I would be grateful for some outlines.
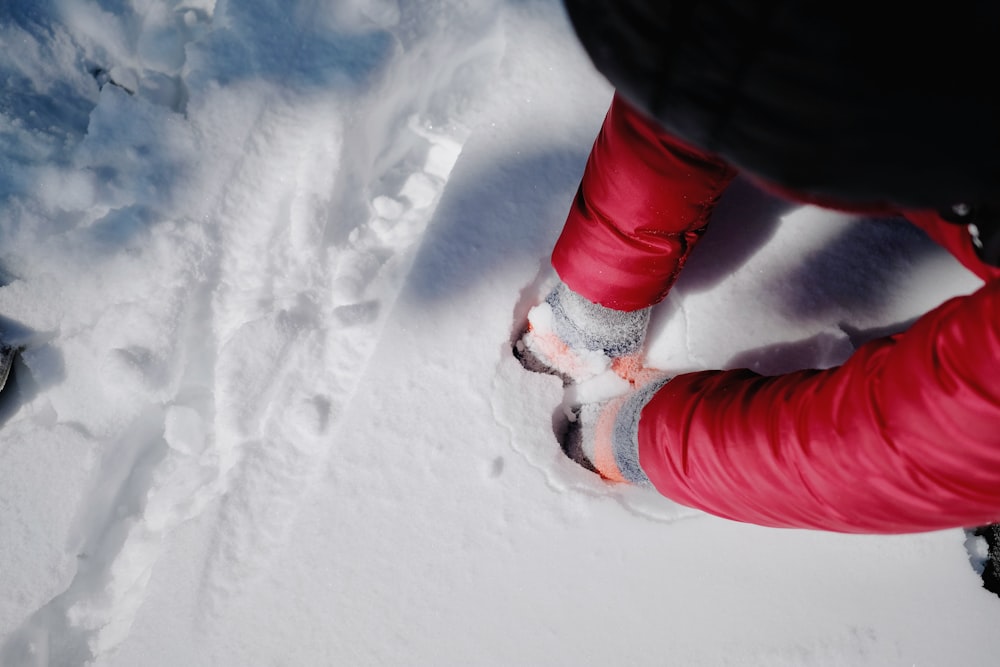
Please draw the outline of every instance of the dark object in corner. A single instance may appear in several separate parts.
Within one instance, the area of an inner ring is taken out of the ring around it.
[[[0,342],[0,391],[4,387],[8,378],[15,358],[20,348],[12,347]]]
[[[984,569],[982,573],[983,587],[994,594],[1000,596],[1000,524],[990,524],[976,528],[972,531],[972,535],[984,538],[988,546],[988,555],[983,565]]]

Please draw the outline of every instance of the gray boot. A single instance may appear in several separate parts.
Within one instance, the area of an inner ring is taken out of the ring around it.
[[[633,311],[618,311],[593,302],[573,291],[560,280],[542,303],[529,310],[527,328],[515,346],[515,354],[529,370],[549,373],[562,377],[567,384],[583,382],[608,370],[616,358],[640,356],[650,318],[651,307]]]

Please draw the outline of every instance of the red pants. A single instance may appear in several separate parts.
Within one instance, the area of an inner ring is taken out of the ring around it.
[[[811,528],[845,532],[899,533],[982,525],[1000,520],[1000,271],[978,261],[965,228],[943,222],[935,213],[911,212],[906,215],[986,281],[973,295],[952,299],[925,315],[904,334],[868,342],[840,367],[764,377],[747,370],[707,371],[676,376],[644,407],[639,424],[639,463],[656,488],[668,498],[719,516],[767,526]],[[576,200],[551,258],[556,272],[573,290],[608,307],[633,311],[664,299],[705,226],[719,197],[736,172],[724,162],[674,139],[616,97],[592,150]]]

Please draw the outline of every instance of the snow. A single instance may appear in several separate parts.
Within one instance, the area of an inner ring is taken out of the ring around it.
[[[551,430],[564,393],[556,378],[526,373],[509,354],[513,334],[551,279],[546,263],[612,92],[586,60],[556,0],[240,0],[9,0],[0,7],[3,89],[0,99],[0,333],[26,347],[0,400],[0,658],[3,667],[306,665],[965,665],[996,665],[1000,600],[982,589],[962,530],[883,538],[768,529],[708,517],[645,491],[604,484],[563,457]],[[748,366],[767,373],[840,363],[861,340],[899,328],[943,299],[975,289],[977,281],[911,227],[778,203],[739,181],[724,197],[705,240],[669,298],[654,312],[649,360],[668,371]]]

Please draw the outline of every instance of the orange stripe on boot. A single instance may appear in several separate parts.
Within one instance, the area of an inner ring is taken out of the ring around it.
[[[619,469],[615,458],[613,440],[613,435],[617,414],[628,397],[624,396],[608,402],[600,411],[594,429],[594,447],[592,463],[602,476],[610,481],[622,483],[628,483]]]

